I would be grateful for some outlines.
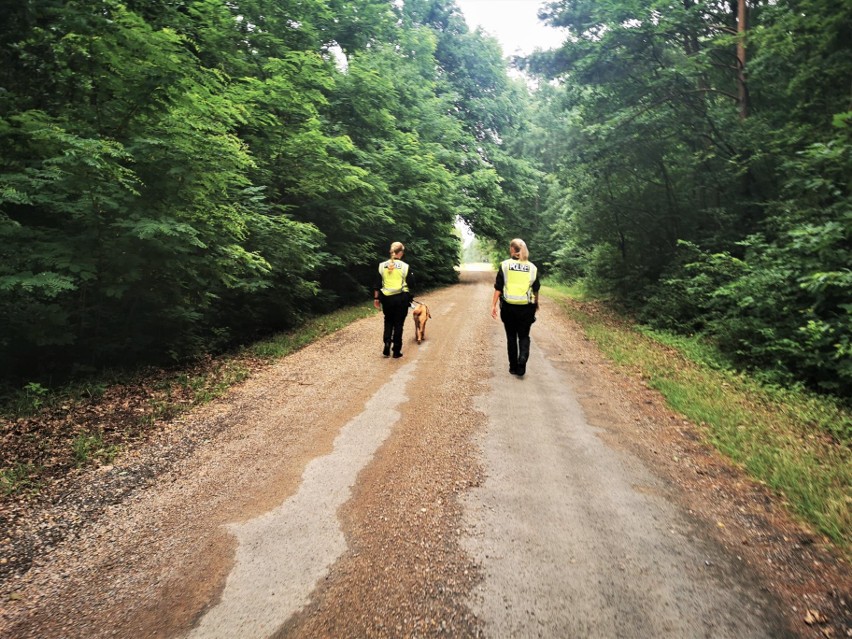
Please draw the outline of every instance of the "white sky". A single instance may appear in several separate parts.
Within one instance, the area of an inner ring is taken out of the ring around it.
[[[504,56],[519,55],[527,55],[537,48],[548,49],[560,46],[565,38],[562,31],[547,26],[538,20],[537,12],[544,0],[456,0],[456,4],[462,11],[470,28],[474,29],[479,25],[485,31],[498,39],[503,49]]]

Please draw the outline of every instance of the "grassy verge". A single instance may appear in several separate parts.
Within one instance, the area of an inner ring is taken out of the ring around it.
[[[799,390],[766,386],[747,375],[725,368],[724,360],[708,346],[695,339],[652,331],[632,324],[600,305],[587,301],[581,289],[550,285],[544,293],[556,301],[577,322],[608,358],[645,378],[650,386],[660,391],[671,407],[702,427],[708,442],[741,466],[751,475],[784,496],[791,509],[806,522],[829,537],[845,552],[852,550],[852,438],[852,414],[834,401]]]
[[[272,359],[282,357],[299,349],[326,335],[333,333],[356,320],[373,315],[377,312],[371,306],[362,305],[345,308],[311,320],[297,330],[292,332],[279,334],[271,338],[254,344],[245,350],[252,355],[266,359]]]
[[[342,309],[310,320],[295,330],[273,336],[226,355],[205,358],[177,369],[152,369],[136,372],[113,373],[55,388],[47,388],[38,383],[30,383],[0,403],[0,441],[5,442],[0,454],[0,497],[36,495],[47,480],[86,466],[110,464],[129,446],[145,437],[159,425],[224,394],[233,386],[274,361],[342,328],[356,320],[377,313],[370,304]]]

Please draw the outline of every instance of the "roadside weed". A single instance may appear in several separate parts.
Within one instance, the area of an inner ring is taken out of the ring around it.
[[[342,309],[320,317],[309,320],[295,331],[280,334],[247,347],[247,352],[251,355],[265,359],[273,359],[283,357],[311,343],[324,336],[331,334],[355,321],[375,314],[373,307],[355,306]]]
[[[26,492],[38,492],[40,485],[39,476],[40,468],[34,464],[29,462],[16,464],[15,467],[0,469],[0,494],[4,496]]]
[[[119,452],[119,447],[115,445],[109,445],[105,442],[101,433],[93,432],[95,433],[82,433],[73,439],[71,446],[72,450],[73,458],[77,467],[81,467],[89,463],[99,463],[110,464]]]

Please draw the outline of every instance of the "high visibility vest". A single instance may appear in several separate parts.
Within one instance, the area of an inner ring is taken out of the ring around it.
[[[508,304],[520,305],[531,304],[533,295],[532,287],[537,275],[537,267],[529,261],[520,261],[513,259],[507,259],[500,264],[503,276],[503,298]]]
[[[382,285],[381,292],[386,296],[392,296],[404,292],[408,292],[407,279],[409,268],[408,264],[399,260],[393,260],[395,266],[391,271],[388,267],[392,260],[387,260],[379,265],[379,272],[382,278]]]

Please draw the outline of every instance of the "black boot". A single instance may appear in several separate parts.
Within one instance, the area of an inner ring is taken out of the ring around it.
[[[516,338],[509,338],[507,341],[507,352],[509,364],[509,372],[513,375],[517,375],[518,367],[518,351]]]
[[[391,344],[389,341],[385,341],[382,353],[384,357],[389,357],[390,355],[390,348]]]
[[[518,358],[517,375],[521,376],[525,375],[526,364],[529,358],[530,342],[530,337],[521,337],[519,340],[519,351]]]

